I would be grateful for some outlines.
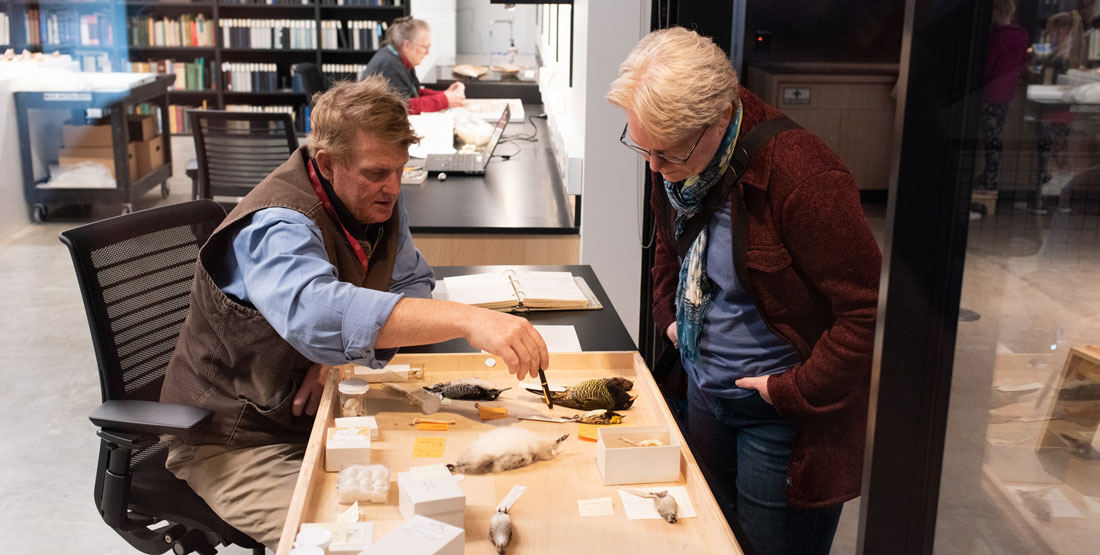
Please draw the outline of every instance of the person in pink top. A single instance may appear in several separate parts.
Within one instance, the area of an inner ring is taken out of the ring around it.
[[[988,190],[997,190],[999,167],[1003,147],[1001,138],[1008,106],[1014,96],[1019,76],[1027,61],[1027,51],[1030,41],[1027,31],[1013,21],[1016,7],[1013,0],[995,0],[993,4],[993,28],[988,42],[981,119],[981,126],[985,149],[985,168],[975,184]]]

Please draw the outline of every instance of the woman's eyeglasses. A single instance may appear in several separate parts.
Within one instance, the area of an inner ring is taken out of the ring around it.
[[[686,163],[698,145],[709,126],[705,126],[694,144],[685,156],[679,157],[667,155],[663,153],[651,151],[643,148],[633,142],[628,135],[628,125],[624,125],[624,128],[619,140],[622,144],[646,157],[656,157],[667,163],[678,165],[686,165]]]

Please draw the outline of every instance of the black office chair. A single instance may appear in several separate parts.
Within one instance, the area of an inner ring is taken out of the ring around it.
[[[291,115],[284,113],[259,113],[209,110],[188,110],[198,163],[198,180],[195,198],[210,199],[217,197],[243,197],[286,160],[299,147]],[[221,203],[229,209],[235,204],[236,200],[227,200]]]
[[[158,402],[165,371],[174,350],[181,325],[188,314],[191,284],[199,249],[226,214],[214,201],[202,200],[141,211],[89,224],[61,233],[60,239],[70,250],[86,310],[99,369],[103,403],[90,415],[102,439],[93,498],[104,521],[134,547],[145,553],[216,553],[215,545],[236,544],[262,555],[264,547],[217,516],[198,495],[164,468],[170,436],[185,437],[212,417],[209,410]]]
[[[328,86],[316,64],[307,62],[293,64],[290,69],[295,88],[295,90],[300,90],[306,94],[308,98],[308,102],[311,106],[313,97],[316,93],[327,91]]]

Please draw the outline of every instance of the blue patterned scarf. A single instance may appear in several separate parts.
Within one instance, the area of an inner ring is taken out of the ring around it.
[[[677,331],[679,347],[685,360],[698,361],[699,354],[698,343],[703,321],[715,288],[713,281],[707,276],[706,259],[708,236],[707,226],[705,224],[684,259],[680,270],[676,298]],[[712,187],[718,183],[729,166],[738,135],[742,115],[741,104],[738,103],[721,143],[714,157],[700,173],[678,182],[663,181],[667,196],[676,213],[674,236],[677,240],[683,233],[687,223],[703,206],[703,201]]]

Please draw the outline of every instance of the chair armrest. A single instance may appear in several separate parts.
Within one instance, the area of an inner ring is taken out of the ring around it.
[[[200,425],[212,418],[214,411],[187,406],[149,401],[131,400],[114,400],[105,402],[95,409],[90,416],[92,423],[102,428],[125,432],[160,434],[168,434],[183,438],[187,436]]]

